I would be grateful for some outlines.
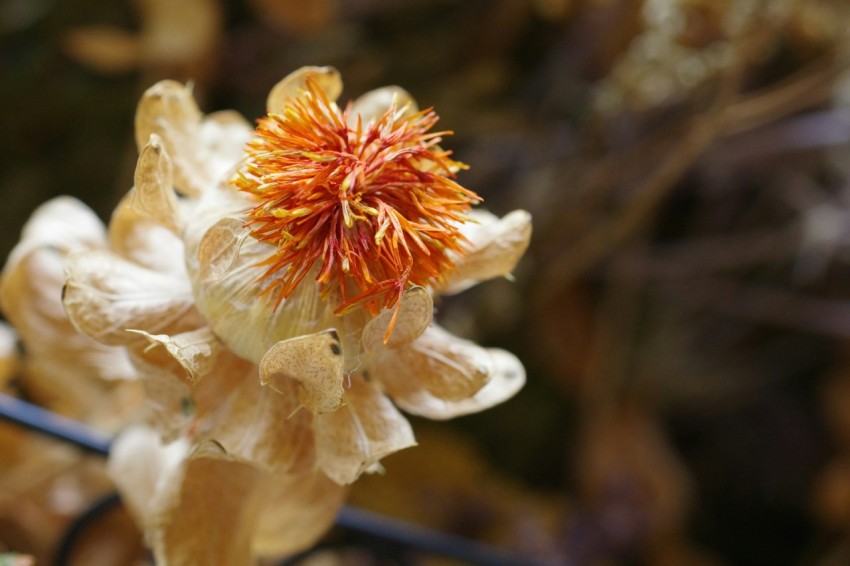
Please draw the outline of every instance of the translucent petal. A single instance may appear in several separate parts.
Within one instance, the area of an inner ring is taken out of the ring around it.
[[[253,543],[255,553],[268,556],[282,556],[309,549],[330,529],[345,499],[347,489],[335,483],[322,473],[311,470],[302,474],[294,475],[276,476],[270,483],[264,494],[266,502],[255,529]]]
[[[360,375],[353,374],[350,387],[346,392],[345,404],[335,412],[318,415],[315,422],[318,464],[325,474],[340,485],[351,484],[364,472],[370,469],[382,458],[399,450],[415,445],[415,439],[409,423],[377,388],[363,379]]]
[[[240,221],[234,218],[223,218],[207,230],[193,252],[189,251],[188,267],[198,308],[213,327],[216,334],[237,354],[255,363],[260,363],[268,350],[280,341],[333,328],[337,328],[345,357],[345,368],[351,368],[357,365],[360,334],[366,321],[364,313],[358,311],[340,318],[333,313],[334,303],[320,297],[317,284],[309,274],[289,297],[277,305],[274,293],[263,293],[269,282],[262,279],[266,268],[257,265],[268,258],[275,249],[250,237]]]
[[[383,310],[365,325],[362,336],[362,345],[367,352],[376,350],[382,347],[395,348],[409,344],[421,335],[431,323],[433,316],[433,301],[429,293],[423,287],[414,287],[404,292],[399,306]],[[394,322],[392,332],[388,334],[389,326]]]
[[[418,112],[418,107],[411,94],[399,86],[387,86],[367,92],[360,96],[353,102],[351,120],[355,120],[359,115],[364,125],[370,121],[378,119],[392,107],[400,111],[399,117],[409,116]]]
[[[270,387],[281,393],[287,393],[289,389],[288,383],[293,380],[298,383],[297,391],[299,402],[313,413],[324,413],[337,410],[342,402],[343,392],[343,363],[342,350],[339,337],[334,329],[278,342],[268,350],[261,362],[259,371],[261,383]]]
[[[525,385],[525,371],[520,361],[509,352],[497,349],[490,349],[494,371],[486,385],[471,397],[456,401],[447,401],[436,397],[424,389],[396,381],[393,386],[395,393],[391,394],[395,403],[402,409],[408,413],[436,420],[445,420],[486,410],[513,397]]]
[[[203,321],[195,310],[192,294],[186,282],[142,267],[105,251],[94,250],[71,253],[66,260],[66,274],[67,278],[62,297],[65,310],[77,329],[103,343],[113,345],[128,344],[141,338],[125,331],[132,328],[152,333],[175,334],[203,326]]]
[[[332,67],[305,66],[294,71],[285,77],[272,88],[267,99],[267,113],[283,113],[288,101],[292,98],[299,96],[306,88],[306,83],[308,76],[316,81],[327,98],[331,101],[335,101],[342,91],[342,82],[339,72]]]
[[[471,215],[476,222],[467,222],[462,227],[462,233],[470,242],[470,251],[458,260],[456,268],[448,273],[444,281],[437,286],[436,292],[447,294],[460,292],[481,281],[510,274],[526,250],[530,241],[532,231],[530,214],[522,210],[516,210],[500,219],[489,213],[482,211],[475,211]]]
[[[202,115],[196,104],[189,88],[175,81],[166,80],[158,83],[148,89],[144,94],[137,108],[135,123],[136,143],[141,151],[148,142],[152,134],[157,134],[172,160],[175,186],[182,194],[197,195],[216,181],[204,165],[204,149],[199,139],[199,132]]]
[[[494,370],[492,356],[483,348],[471,342],[459,338],[436,326],[431,326],[416,340],[407,346],[376,353],[367,364],[371,376],[380,382],[389,394],[394,397],[410,390],[421,390],[439,399],[447,401],[458,401],[471,397],[486,384]]]
[[[188,278],[186,274],[182,240],[169,228],[160,224],[159,220],[151,218],[148,214],[138,212],[134,205],[136,190],[131,190],[121,201],[114,211],[109,223],[108,234],[111,251],[125,259],[155,272],[167,274],[177,281],[183,281],[183,285],[189,286]]]
[[[144,216],[171,230],[176,234],[180,234],[183,223],[176,194],[173,188],[173,170],[171,160],[159,136],[152,133],[148,142],[141,151],[134,174],[134,187],[129,203],[130,207],[139,214]]]

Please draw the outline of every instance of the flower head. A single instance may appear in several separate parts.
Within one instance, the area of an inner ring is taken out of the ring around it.
[[[259,121],[255,137],[247,146],[247,157],[232,184],[253,196],[257,205],[247,214],[252,237],[277,247],[277,251],[265,261],[264,279],[274,279],[266,290],[276,289],[278,304],[292,293],[295,287],[320,263],[316,278],[325,297],[338,291],[341,301],[337,315],[363,303],[373,315],[380,309],[395,306],[405,289],[413,285],[432,285],[455,266],[451,254],[461,255],[465,241],[459,230],[471,206],[481,199],[454,181],[454,171],[466,167],[437,145],[447,132],[429,132],[439,119],[432,109],[409,113],[409,108],[392,103],[383,114],[365,124],[360,115],[353,114],[351,102],[342,110],[326,96],[314,78],[308,76],[301,96],[289,99],[282,113],[271,113]]]

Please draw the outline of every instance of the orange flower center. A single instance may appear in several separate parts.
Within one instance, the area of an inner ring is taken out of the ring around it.
[[[373,313],[396,304],[407,287],[434,283],[455,266],[451,258],[463,254],[466,242],[458,230],[472,204],[479,202],[479,196],[455,183],[455,171],[466,166],[450,159],[451,152],[438,148],[441,137],[452,132],[429,132],[439,118],[431,109],[412,114],[393,106],[378,118],[364,125],[350,103],[343,112],[327,98],[313,79],[307,79],[307,90],[289,101],[282,114],[271,114],[259,120],[255,138],[247,146],[247,159],[231,183],[254,196],[257,205],[247,213],[252,236],[277,248],[264,263],[263,281],[272,281],[265,291],[275,290],[278,306],[318,264],[316,279],[325,298],[334,291],[342,302],[336,312],[341,315],[357,305],[364,305]]]

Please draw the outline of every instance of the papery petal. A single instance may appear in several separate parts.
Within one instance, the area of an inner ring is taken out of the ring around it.
[[[73,414],[87,406],[85,398],[75,393],[74,389],[97,391],[103,388],[98,384],[83,385],[84,381],[104,379],[132,379],[136,376],[123,350],[105,346],[78,332],[68,320],[61,301],[61,291],[65,281],[63,269],[64,254],[76,249],[101,248],[106,245],[103,225],[93,212],[78,201],[69,197],[60,197],[47,202],[36,210],[24,227],[21,240],[12,251],[0,277],[0,304],[6,317],[15,327],[28,353],[27,364],[32,369],[28,373],[37,378],[42,392],[47,394],[51,388],[67,390],[67,397],[56,393],[50,396],[56,400],[64,399],[62,404]],[[101,398],[96,394],[92,400]]]
[[[135,425],[123,430],[112,443],[107,464],[107,471],[121,494],[123,503],[142,529],[146,530],[153,526],[159,502],[158,494],[178,471],[188,454],[190,447],[186,438],[164,445],[156,431],[146,426]]]
[[[182,240],[169,228],[160,224],[158,220],[152,218],[145,213],[139,213],[134,205],[137,191],[131,190],[120,202],[113,213],[108,228],[108,235],[111,251],[125,259],[155,272],[167,274],[176,281],[182,281],[188,289],[189,283],[185,268]]]
[[[253,543],[256,554],[268,556],[279,556],[288,555],[311,548],[332,526],[338,513],[344,502],[347,491],[346,487],[339,485],[320,472],[312,471],[300,474],[275,477],[264,494],[267,502],[255,527]]]
[[[189,195],[198,195],[215,181],[204,165],[204,149],[198,139],[202,115],[191,93],[191,89],[175,81],[166,80],[158,83],[148,89],[144,94],[137,108],[135,123],[136,142],[140,151],[148,142],[152,134],[157,134],[172,160],[175,186],[182,193]]]
[[[363,329],[362,338],[362,346],[368,352],[374,351],[382,347],[395,348],[409,344],[423,334],[433,319],[433,301],[427,290],[422,287],[413,287],[404,293],[397,308],[384,309],[368,322]],[[392,331],[388,334],[391,323]]]
[[[399,117],[404,117],[412,115],[418,112],[418,106],[410,93],[398,86],[387,86],[364,93],[352,103],[352,119],[361,118],[364,124],[372,120],[378,119],[392,107],[399,111]]]
[[[436,326],[431,326],[416,340],[407,346],[378,352],[367,366],[372,377],[379,381],[391,396],[401,395],[405,391],[422,389],[440,400],[458,401],[472,396],[486,384],[494,370],[492,358],[488,351],[473,343],[459,338]]]
[[[152,133],[149,140],[142,149],[137,163],[134,175],[134,188],[129,204],[134,211],[167,228],[176,234],[181,234],[183,222],[176,194],[173,188],[173,169],[171,160],[159,136]]]
[[[43,203],[33,213],[23,228],[20,241],[7,261],[7,265],[16,263],[18,255],[25,255],[31,248],[47,246],[53,247],[63,253],[79,248],[101,248],[106,246],[105,229],[103,223],[91,209],[74,197],[60,196]]]
[[[346,393],[344,405],[334,412],[317,415],[315,422],[318,465],[332,480],[341,485],[352,483],[364,472],[370,469],[382,458],[399,450],[415,445],[415,440],[411,426],[386,397],[374,386],[364,380],[360,375],[354,374],[351,378],[351,385]]]
[[[195,310],[191,290],[186,282],[145,268],[104,251],[87,251],[70,254],[66,260],[66,282],[63,294],[63,302],[66,311],[76,328],[99,341],[111,345],[128,344],[140,338],[125,331],[128,329],[138,329],[153,333],[175,334],[203,326],[203,321]]]
[[[216,440],[232,455],[269,470],[287,472],[313,468],[314,458],[312,416],[307,412],[296,410],[301,406],[297,396],[297,384],[292,382],[289,389],[280,394],[260,385],[256,366],[234,355],[206,328],[174,336],[146,336],[153,342],[146,348],[133,347],[133,359],[140,371],[157,428],[166,439],[171,439],[192,425],[195,435]]]
[[[150,539],[157,564],[194,566],[200,564],[243,566],[254,561],[251,546],[254,527],[265,504],[265,490],[263,484],[267,482],[267,474],[249,464],[233,460],[214,443],[208,441],[196,448],[184,465],[182,477],[173,479],[170,483],[179,489],[169,490],[162,503],[162,510]]]
[[[397,376],[392,376],[393,401],[403,410],[411,414],[435,420],[445,420],[486,410],[513,397],[525,385],[525,371],[520,361],[509,352],[498,349],[489,349],[494,369],[487,384],[471,397],[456,401],[447,401],[436,397],[424,389],[418,389],[409,383],[401,383]]]
[[[213,379],[209,379],[200,385],[196,393],[199,418],[204,420],[201,432],[221,443],[231,454],[275,473],[297,473],[312,470],[315,465],[315,450],[312,413],[297,410],[300,406],[294,382],[290,391],[281,394],[261,386],[256,379],[256,368],[249,374],[236,374],[242,379],[236,384],[233,379],[225,390],[224,375],[215,376],[221,378],[217,390]]]
[[[196,415],[195,402],[191,386],[186,376],[185,369],[166,352],[165,348],[150,348],[140,343],[129,348],[130,357],[145,394],[145,402],[150,415],[150,421],[163,440],[171,442],[186,430]]]
[[[260,363],[268,350],[280,341],[333,328],[337,329],[345,356],[345,368],[353,368],[358,362],[359,341],[362,327],[366,320],[364,313],[355,312],[343,317],[335,316],[333,303],[321,297],[316,283],[307,277],[285,301],[278,305],[272,293],[263,293],[269,281],[261,281],[265,270],[259,263],[268,258],[274,248],[250,237],[242,222],[234,218],[223,218],[207,230],[195,247],[187,246],[189,257],[187,264],[192,281],[197,307],[213,327],[216,334],[237,354],[255,363]]]
[[[217,179],[229,177],[231,172],[244,156],[245,145],[253,135],[253,128],[237,111],[219,111],[207,115],[201,123],[200,138],[207,150],[208,159],[207,163],[212,177]]]
[[[532,231],[530,214],[523,210],[516,210],[500,219],[484,211],[474,211],[470,215],[474,221],[465,223],[460,232],[470,241],[470,249],[462,258],[458,259],[456,268],[448,273],[444,281],[437,286],[437,292],[445,294],[458,293],[481,281],[510,274],[526,250],[530,241]]]
[[[272,87],[267,99],[267,113],[283,113],[289,100],[298,96],[307,89],[307,77],[314,79],[329,101],[335,101],[342,91],[342,81],[339,73],[334,67],[305,66],[293,71]]]
[[[339,337],[334,329],[278,342],[267,351],[260,364],[259,371],[261,384],[269,386],[280,393],[287,393],[291,380],[298,383],[297,394],[299,403],[314,413],[324,413],[336,410],[342,402],[343,392],[343,363],[342,350]]]
[[[185,370],[189,384],[194,385],[215,369],[219,356],[225,348],[208,327],[203,327],[198,329],[173,336],[162,334],[153,335],[143,331],[135,330],[129,331],[142,335],[154,346],[160,345],[164,347],[168,354]]]

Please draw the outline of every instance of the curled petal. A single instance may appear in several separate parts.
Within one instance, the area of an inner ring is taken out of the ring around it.
[[[107,472],[115,483],[120,493],[124,504],[140,526],[146,531],[152,527],[158,511],[158,494],[167,481],[176,474],[189,451],[189,443],[184,439],[164,445],[156,431],[146,426],[131,426],[120,433],[111,446],[107,467]]]
[[[294,71],[285,77],[272,88],[267,99],[267,110],[269,114],[275,113],[279,114],[283,113],[290,99],[295,98],[307,89],[307,77],[312,78],[330,101],[335,101],[342,91],[342,82],[339,72],[333,67],[304,66]]]
[[[269,485],[265,495],[267,503],[264,507],[255,529],[253,542],[255,554],[269,556],[289,555],[313,547],[320,537],[329,530],[345,500],[346,488],[332,481],[322,473],[311,470],[297,475],[276,476]]]
[[[199,133],[201,142],[206,149],[208,158],[207,165],[213,178],[219,179],[227,176],[239,161],[243,158],[245,145],[251,138],[253,134],[253,128],[238,112],[225,110],[209,114],[203,119]]]
[[[150,430],[131,429],[117,440],[110,456],[109,472],[134,515],[138,517],[158,564],[180,565],[213,564],[240,566],[252,563],[251,540],[254,526],[265,504],[264,493],[268,475],[248,464],[234,460],[216,443],[207,441],[194,448],[181,440],[164,446]]]
[[[10,255],[7,266],[15,263],[20,255],[25,255],[31,248],[49,246],[64,254],[75,249],[88,248],[103,248],[106,244],[104,225],[93,211],[80,201],[71,197],[61,196],[47,201],[36,209],[22,230],[21,240]]]
[[[159,136],[151,133],[150,139],[141,151],[134,174],[134,189],[130,198],[130,206],[133,210],[167,228],[179,235],[183,223],[176,195],[173,188],[173,170],[171,160]]]
[[[391,387],[396,391],[392,395],[395,403],[406,412],[435,420],[445,420],[486,410],[511,398],[522,388],[525,382],[525,371],[520,361],[509,352],[498,349],[489,349],[494,370],[487,384],[471,397],[456,401],[449,401],[438,398],[425,390],[397,382]]]
[[[341,317],[335,316],[333,303],[320,297],[316,283],[305,279],[287,299],[278,305],[271,293],[264,293],[267,283],[259,282],[265,269],[258,264],[269,257],[272,247],[250,237],[240,221],[233,218],[223,218],[206,231],[187,262],[198,308],[213,327],[216,334],[237,354],[255,363],[260,363],[268,350],[278,342],[331,328],[337,328],[345,357],[345,368],[353,368],[357,363],[360,335],[366,315],[357,312]]]
[[[457,401],[471,397],[486,384],[494,370],[492,356],[484,349],[473,343],[459,338],[436,326],[431,326],[416,340],[408,346],[380,352],[368,366],[374,377],[381,382],[391,397],[411,389],[424,391],[438,399],[449,401]]]
[[[147,144],[152,134],[157,134],[172,160],[175,186],[180,192],[190,195],[197,195],[214,182],[204,165],[203,147],[197,141],[202,115],[192,96],[190,88],[174,81],[166,80],[158,83],[148,89],[144,94],[137,108],[135,123],[136,142],[140,150]]]
[[[356,99],[353,103],[351,116],[354,120],[358,115],[364,124],[372,120],[376,120],[392,108],[399,110],[399,118],[413,115],[419,111],[418,107],[411,94],[399,86],[387,86],[367,92]]]
[[[532,231],[530,214],[523,210],[516,210],[500,219],[489,213],[475,210],[470,216],[477,222],[468,222],[462,226],[462,232],[471,244],[468,253],[458,260],[456,268],[448,273],[444,281],[438,285],[438,291],[445,294],[458,293],[481,281],[510,274],[528,247]]]
[[[343,392],[343,361],[342,350],[338,334],[335,330],[327,330],[319,333],[293,338],[276,343],[265,355],[260,364],[260,380],[263,385],[269,385],[278,392],[285,394],[288,390],[288,381],[293,380],[299,383],[298,398],[301,404],[314,413],[324,413],[337,410],[342,402]]]
[[[0,305],[6,318],[14,325],[27,351],[28,386],[47,395],[49,399],[38,396],[40,401],[67,414],[81,417],[92,411],[91,403],[97,403],[106,392],[100,380],[135,379],[135,374],[123,349],[107,347],[78,332],[68,320],[61,301],[61,290],[65,280],[63,269],[64,256],[72,250],[105,247],[105,231],[103,225],[93,212],[77,200],[69,197],[58,197],[38,207],[24,227],[21,240],[12,251],[0,277]]]
[[[194,385],[214,370],[223,346],[207,326],[202,328],[172,336],[161,334],[154,335],[140,330],[133,330],[129,331],[142,335],[149,341],[151,346],[163,346],[171,357],[185,370],[189,384]]]
[[[79,330],[103,343],[113,345],[132,343],[140,337],[126,332],[127,329],[140,329],[152,333],[174,334],[200,327],[204,324],[194,308],[192,293],[185,282],[144,268],[107,252],[99,251],[86,251],[68,255],[66,262],[66,282],[63,292],[63,304],[70,319]]]
[[[152,348],[137,344],[129,349],[132,363],[144,391],[146,404],[151,416],[151,423],[162,438],[167,441],[172,441],[184,432],[196,416],[196,408],[191,387],[185,376],[185,370],[163,348]]]
[[[238,372],[217,373],[214,379],[207,379],[195,391],[198,415],[204,422],[201,432],[220,443],[234,456],[276,473],[298,473],[313,470],[315,463],[315,453],[313,429],[313,415],[306,411],[298,411],[300,405],[297,395],[297,384],[292,381],[290,390],[282,394],[263,387],[256,381],[256,367],[252,365],[251,372]]]
[[[422,287],[414,287],[404,292],[397,307],[383,310],[365,325],[362,336],[362,346],[368,352],[374,351],[382,347],[395,348],[409,344],[422,335],[433,319],[433,301],[427,290]]]
[[[380,390],[355,373],[351,378],[351,387],[347,390],[344,405],[334,412],[318,415],[315,422],[317,450],[317,463],[327,476],[337,483],[343,485],[352,483],[364,472],[374,467],[383,457],[416,444],[411,426]]]
[[[185,287],[189,285],[186,275],[182,240],[169,228],[160,224],[158,220],[152,218],[146,213],[140,213],[133,204],[137,190],[131,190],[121,201],[114,211],[109,223],[108,234],[111,251],[125,259],[141,266],[159,273],[168,274],[176,280],[183,280]],[[162,251],[168,249],[168,254]]]

